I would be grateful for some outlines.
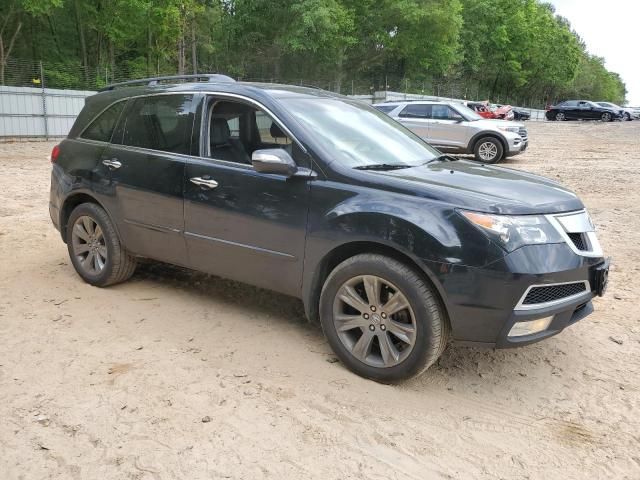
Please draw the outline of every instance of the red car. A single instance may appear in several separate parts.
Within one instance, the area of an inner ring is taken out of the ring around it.
[[[509,105],[496,105],[483,102],[467,102],[467,106],[484,118],[492,119],[514,120],[513,108]]]

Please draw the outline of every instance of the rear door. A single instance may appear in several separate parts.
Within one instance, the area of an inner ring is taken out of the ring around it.
[[[193,94],[162,94],[135,98],[129,101],[119,128],[114,134],[113,143],[104,157],[103,166],[108,172],[118,211],[120,233],[127,248],[136,254],[175,264],[186,265],[187,259],[184,237],[183,192],[185,167],[191,146],[191,138],[195,115]]]
[[[431,142],[429,126],[431,122],[430,118],[431,114],[431,105],[427,104],[408,104],[399,112],[398,117],[399,121],[408,128],[427,142]]]
[[[187,165],[185,183],[185,232],[190,267],[228,278],[293,295],[300,295],[309,199],[310,177],[291,177],[259,173],[251,165],[250,158],[253,151],[263,148],[281,148],[289,152],[299,166],[309,167],[308,157],[286,133],[286,129],[267,112],[246,101],[213,96],[208,98],[203,112],[201,134],[203,139],[200,158],[191,158]]]

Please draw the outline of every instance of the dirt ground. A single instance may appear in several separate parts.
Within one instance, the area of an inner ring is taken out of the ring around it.
[[[596,313],[546,342],[509,351],[479,350],[450,345],[437,365],[420,377],[398,386],[380,385],[349,373],[332,355],[319,329],[306,323],[297,300],[220,279],[158,264],[143,265],[130,282],[102,290],[83,283],[73,270],[64,245],[47,216],[51,143],[0,144],[0,477],[4,479],[296,479],[526,479],[640,478],[640,283],[640,122],[624,123],[529,123],[531,149],[506,164],[558,179],[582,196],[596,223],[605,252],[614,258],[608,295],[595,301]]]

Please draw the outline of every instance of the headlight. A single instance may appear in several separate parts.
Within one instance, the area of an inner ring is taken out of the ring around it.
[[[498,126],[498,129],[503,131],[517,133],[519,132],[519,127],[515,126]]]
[[[483,231],[506,250],[510,252],[524,245],[530,245],[554,243],[560,243],[564,241],[560,234],[547,220],[544,216],[527,215],[523,216],[511,216],[487,214],[467,211],[459,211],[465,218]]]

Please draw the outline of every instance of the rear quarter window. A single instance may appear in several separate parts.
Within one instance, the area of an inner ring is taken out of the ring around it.
[[[106,142],[110,142],[112,135],[126,102],[127,101],[119,101],[109,107],[104,111],[94,120],[93,120],[80,136],[81,138],[91,140]]]

